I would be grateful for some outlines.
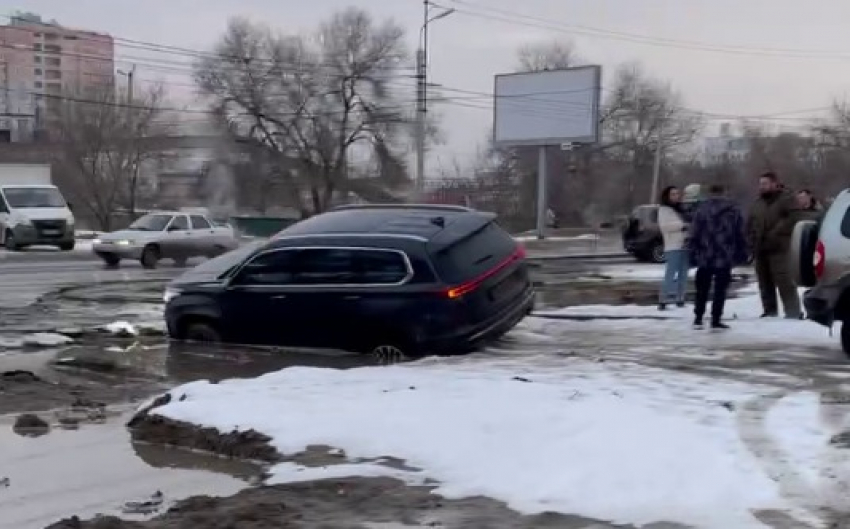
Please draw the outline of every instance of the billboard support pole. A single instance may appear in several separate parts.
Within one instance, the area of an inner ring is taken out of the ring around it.
[[[538,163],[537,186],[537,199],[536,224],[537,238],[541,240],[545,238],[547,204],[546,200],[547,182],[547,173],[546,160],[547,149],[545,145],[538,146]]]

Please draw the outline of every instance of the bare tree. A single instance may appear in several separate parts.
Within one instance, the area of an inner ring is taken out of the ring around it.
[[[51,98],[49,122],[58,137],[59,147],[54,153],[59,183],[66,189],[74,203],[82,206],[84,215],[89,215],[104,231],[111,228],[114,213],[122,209],[133,217],[145,188],[143,174],[144,168],[159,161],[161,149],[153,140],[167,134],[168,125],[158,120],[163,116],[162,104],[164,93],[161,87],[155,88],[128,101],[126,94],[109,85],[77,94],[67,94]]]
[[[575,67],[582,62],[579,58],[571,41],[557,40],[528,44],[520,48],[517,54],[518,64],[518,71],[525,72],[531,72],[560,69]]]
[[[638,202],[637,192],[642,196],[649,191],[653,163],[659,144],[668,153],[693,141],[703,126],[701,116],[682,107],[681,97],[664,83],[650,77],[638,64],[628,64],[617,70],[613,88],[603,110],[603,132],[606,139],[609,155],[629,164],[631,168],[627,184],[626,207],[630,208]]]
[[[355,163],[372,164],[382,184],[389,185],[408,180],[406,171],[378,169],[404,168],[401,140],[409,122],[408,110],[401,105],[395,96],[393,84],[406,57],[403,28],[390,21],[377,25],[366,12],[352,7],[333,16],[310,37],[276,35],[266,27],[240,19],[233,20],[215,48],[214,55],[199,60],[195,70],[195,79],[201,92],[211,100],[213,106],[238,141],[254,146],[272,163],[276,177],[290,196],[282,197],[305,216],[326,210],[337,194],[351,191],[356,186],[354,175],[363,173],[348,170]]]

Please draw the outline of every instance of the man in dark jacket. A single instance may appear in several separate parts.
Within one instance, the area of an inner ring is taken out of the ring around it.
[[[709,190],[709,197],[697,207],[693,217],[688,245],[691,261],[697,268],[696,278],[695,327],[702,328],[710,289],[713,281],[714,289],[711,312],[711,328],[716,329],[729,329],[722,321],[723,312],[731,279],[732,268],[745,263],[748,257],[744,217],[739,207],[725,196],[724,187],[714,184]]]
[[[779,313],[777,298],[777,289],[787,318],[798,320],[801,316],[801,307],[798,292],[789,268],[789,258],[788,253],[794,227],[798,218],[795,195],[782,187],[775,173],[769,172],[762,175],[759,180],[759,195],[750,212],[747,229],[749,240],[755,259],[756,272],[763,308],[763,317],[776,317]]]

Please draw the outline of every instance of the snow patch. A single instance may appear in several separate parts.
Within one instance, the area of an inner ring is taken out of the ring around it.
[[[762,308],[756,287],[748,287],[738,292],[741,296],[727,301],[724,318],[733,329],[722,334],[720,340],[733,340],[751,345],[768,344],[779,344],[806,347],[810,346],[837,347],[838,341],[822,326],[810,321],[778,318],[761,319]],[[618,318],[614,320],[601,319],[581,322],[582,327],[599,329],[601,333],[613,330],[620,332],[633,331],[649,332],[654,331],[657,336],[668,336],[672,333],[685,331],[693,333],[690,327],[694,317],[692,304],[681,309],[670,305],[666,311],[661,311],[654,305],[579,305],[556,310],[536,311],[537,316],[559,316],[589,318],[595,316],[603,318]],[[547,322],[537,318],[526,318],[518,328],[527,331],[540,331],[542,327],[550,328]],[[836,324],[837,330],[841,324]]]
[[[764,527],[751,516],[750,509],[787,507],[776,485],[739,439],[734,412],[716,402],[749,400],[754,388],[681,374],[674,384],[670,373],[632,366],[641,373],[632,380],[602,364],[575,359],[552,370],[536,370],[533,364],[481,360],[447,366],[432,362],[411,365],[347,370],[291,368],[250,380],[230,380],[215,384],[197,381],[174,389],[172,402],[153,411],[172,419],[215,428],[223,432],[253,429],[270,436],[276,449],[285,454],[296,454],[311,445],[338,446],[350,457],[368,459],[392,455],[423,471],[404,475],[416,481],[425,475],[441,483],[435,492],[453,499],[481,495],[504,501],[512,508],[529,514],[553,511],[632,524],[672,521],[704,527]],[[304,471],[288,463],[274,467],[275,482],[323,476],[399,474],[372,464]]]

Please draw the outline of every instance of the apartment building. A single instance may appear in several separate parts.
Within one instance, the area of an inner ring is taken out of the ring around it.
[[[62,95],[79,95],[96,88],[114,85],[115,60],[113,39],[111,35],[64,27],[54,21],[46,22],[38,15],[25,13],[14,16],[8,24],[0,26],[0,84],[0,141],[24,141],[36,130],[47,126],[52,106],[58,104]]]

